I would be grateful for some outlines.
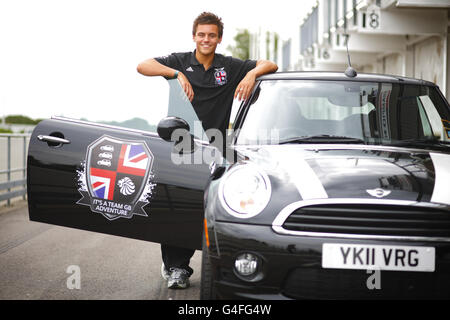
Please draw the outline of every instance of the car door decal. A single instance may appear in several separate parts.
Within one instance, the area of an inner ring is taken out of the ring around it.
[[[76,204],[91,206],[91,211],[101,214],[110,221],[121,217],[130,218],[134,215],[147,216],[143,208],[149,201],[155,185],[152,181],[153,176],[151,171],[154,158],[145,141],[123,140],[105,135],[90,144],[87,149],[85,160],[82,164],[82,168],[78,173],[78,190],[83,197]]]

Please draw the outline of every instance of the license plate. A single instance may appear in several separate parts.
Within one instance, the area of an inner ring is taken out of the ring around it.
[[[373,269],[399,271],[409,271],[434,272],[435,268],[435,247],[401,246],[369,245],[359,245],[332,243],[324,243],[322,247],[322,268],[345,269]]]

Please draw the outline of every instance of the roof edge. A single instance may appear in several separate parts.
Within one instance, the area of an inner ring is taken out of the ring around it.
[[[417,84],[431,86],[436,86],[436,84],[425,80],[393,75],[368,73],[358,73],[356,77],[352,78],[347,77],[343,72],[315,71],[284,71],[263,75],[257,78],[260,80],[292,80],[296,79],[313,80],[327,80],[350,81],[368,81],[381,82],[402,83]]]

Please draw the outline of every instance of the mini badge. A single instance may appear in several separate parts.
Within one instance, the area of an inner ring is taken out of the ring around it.
[[[365,191],[371,195],[371,196],[379,198],[382,198],[389,195],[392,192],[389,190],[385,190],[381,188],[378,188],[374,189],[369,189]]]
[[[83,197],[76,204],[91,206],[91,211],[100,213],[109,220],[114,220],[120,218],[130,218],[134,215],[148,216],[143,208],[147,203],[155,184],[151,183],[151,170],[153,162],[153,155],[145,142],[139,141],[120,140],[109,136],[103,136],[88,146],[83,170],[78,172],[79,180],[79,191]]]
[[[227,74],[223,67],[221,68],[215,69],[215,73],[214,74],[217,86],[218,85],[223,85],[227,83]]]

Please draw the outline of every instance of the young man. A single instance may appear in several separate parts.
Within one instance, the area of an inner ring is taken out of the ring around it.
[[[149,59],[139,64],[137,68],[138,72],[147,76],[162,76],[173,79],[177,79],[191,102],[205,131],[209,129],[219,129],[225,142],[225,133],[229,120],[233,99],[246,100],[250,95],[257,77],[261,75],[277,71],[277,65],[267,60],[242,60],[215,53],[217,46],[222,42],[223,24],[220,17],[208,12],[204,12],[195,19],[193,26],[193,39],[196,45],[195,52],[175,53],[168,56]],[[168,288],[187,288],[189,284],[189,278],[193,271],[189,266],[190,257],[194,254],[194,250],[169,246],[161,244],[162,257],[163,261],[162,272],[163,277],[168,280]]]

